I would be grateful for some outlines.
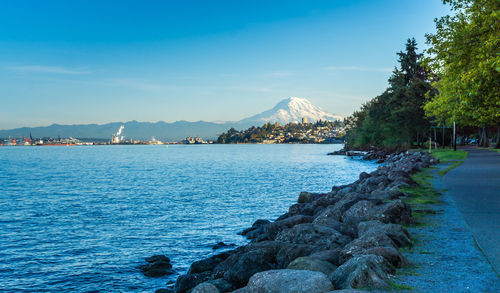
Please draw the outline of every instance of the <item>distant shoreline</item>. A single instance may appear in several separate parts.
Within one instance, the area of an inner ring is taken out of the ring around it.
[[[214,143],[192,144],[178,143],[172,143],[168,142],[170,143],[154,144],[139,143],[137,144],[111,144],[107,143],[87,144],[51,144],[29,145],[14,145],[0,144],[0,147],[47,147],[51,146],[62,147],[67,147],[69,146],[74,147],[105,146],[149,146],[172,145],[182,145],[191,146],[198,145],[196,146],[203,145],[292,145],[296,144],[307,145],[334,145],[343,144],[343,142],[315,143],[294,142],[284,143],[232,143],[228,144]]]

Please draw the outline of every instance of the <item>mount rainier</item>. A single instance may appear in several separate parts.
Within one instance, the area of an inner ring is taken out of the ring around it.
[[[340,116],[325,112],[325,111],[318,107],[313,105],[310,101],[304,98],[290,97],[279,102],[276,106],[271,109],[239,121],[238,123],[247,125],[251,124],[257,126],[269,122],[278,122],[281,124],[286,124],[292,122],[300,122],[305,116],[309,122],[314,122],[320,120],[327,120],[331,121],[344,119]]]

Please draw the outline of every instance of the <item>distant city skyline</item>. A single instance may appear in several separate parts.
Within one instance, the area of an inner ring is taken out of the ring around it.
[[[14,1],[3,4],[0,13],[0,129],[57,124],[99,124],[121,121],[236,121],[268,109],[284,98],[295,96],[306,98],[326,111],[346,117],[365,102],[379,94],[387,87],[387,80],[397,62],[396,52],[403,50],[406,38],[415,37],[421,50],[425,47],[423,34],[434,31],[433,19],[449,13],[441,1],[392,1],[385,1],[220,1]]]

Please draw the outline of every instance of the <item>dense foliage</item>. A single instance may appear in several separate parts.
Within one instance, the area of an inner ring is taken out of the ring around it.
[[[363,105],[361,109],[348,118],[348,139],[347,146],[351,148],[386,148],[390,149],[407,148],[414,144],[421,145],[428,136],[430,126],[423,109],[427,93],[434,94],[431,88],[431,82],[429,72],[421,65],[422,54],[417,53],[417,45],[415,39],[409,39],[406,44],[406,51],[397,53],[399,60],[399,68],[395,68],[389,80],[389,87],[380,95]]]
[[[426,113],[440,123],[449,123],[455,121],[461,125],[465,125],[482,127],[500,124],[500,0],[444,0],[443,3],[450,5],[454,15],[449,15],[436,20],[436,33],[427,35],[427,42],[431,47],[427,50],[428,54],[426,62],[431,69],[441,77],[433,84],[439,92],[425,106]],[[485,130],[482,135],[487,135]]]
[[[217,139],[217,143],[227,144],[230,143],[261,143],[267,140],[277,139],[282,143],[291,143],[296,142],[305,143],[311,141],[304,135],[310,133],[312,134],[320,130],[322,131],[326,130],[329,134],[332,131],[343,127],[343,123],[340,121],[321,121],[321,120],[314,123],[298,124],[300,123],[289,123],[281,127],[278,123],[267,123],[260,127],[253,126],[245,130],[239,131],[233,128],[230,129],[226,132],[221,134]]]

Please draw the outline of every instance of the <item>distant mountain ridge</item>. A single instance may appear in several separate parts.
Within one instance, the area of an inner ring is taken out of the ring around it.
[[[319,120],[338,120],[343,118],[326,112],[320,108],[311,104],[307,99],[294,97],[290,97],[281,101],[273,108],[256,115],[246,118],[236,122],[213,122],[199,121],[195,122],[183,121],[178,121],[170,123],[161,121],[156,123],[131,121],[127,122],[116,122],[99,125],[97,124],[83,124],[67,125],[53,124],[49,126],[39,127],[25,127],[8,130],[0,130],[0,137],[5,138],[9,136],[14,137],[29,137],[31,133],[33,137],[67,137],[82,138],[107,139],[119,129],[121,125],[125,126],[123,133],[125,138],[129,138],[147,140],[153,137],[161,140],[172,141],[179,140],[189,136],[200,136],[207,139],[215,139],[222,133],[233,127],[240,130],[253,126],[259,126],[268,122],[277,122],[284,124],[291,122],[300,122],[303,117],[307,117],[309,122],[313,122]]]
[[[0,130],[0,137],[5,138],[9,136],[14,137],[29,137],[31,135],[38,138],[47,137],[66,137],[96,139],[110,139],[112,134],[115,134],[122,124],[124,126],[123,135],[126,139],[129,138],[145,140],[150,140],[153,136],[157,139],[169,141],[174,141],[182,139],[188,136],[200,136],[209,139],[215,138],[221,133],[228,129],[228,125],[202,121],[195,122],[181,121],[170,123],[161,121],[156,123],[148,122],[128,121],[130,122],[114,122],[100,125],[94,124],[61,125],[57,124],[43,127],[26,127],[9,130]]]

